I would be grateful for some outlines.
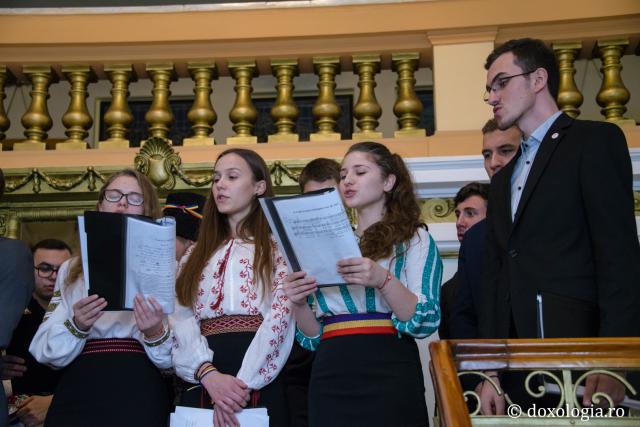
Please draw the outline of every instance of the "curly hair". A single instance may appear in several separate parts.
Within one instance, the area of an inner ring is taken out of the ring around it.
[[[393,188],[385,194],[385,212],[381,220],[366,229],[360,241],[360,245],[363,256],[376,260],[382,259],[390,256],[394,247],[411,239],[416,230],[420,225],[420,209],[415,195],[414,186],[409,171],[399,154],[391,153],[387,147],[382,144],[374,142],[360,142],[351,146],[345,155],[345,157],[354,152],[360,152],[368,154],[381,170],[383,178],[393,174],[396,178]]]

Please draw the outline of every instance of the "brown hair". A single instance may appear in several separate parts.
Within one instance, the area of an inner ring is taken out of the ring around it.
[[[154,219],[161,217],[160,205],[156,191],[153,185],[145,175],[133,169],[127,168],[112,174],[105,182],[99,192],[96,208],[99,211],[100,204],[104,199],[105,192],[112,183],[119,177],[125,176],[135,178],[141,189],[143,197],[143,214]],[[83,271],[82,266],[81,257],[79,256],[71,260],[68,274],[64,282],[68,285],[74,282]]]
[[[481,183],[477,182],[471,182],[462,187],[457,193],[454,199],[454,206],[458,207],[457,206],[469,198],[475,196],[479,196],[486,202],[488,201],[490,184]]]
[[[310,181],[323,182],[332,179],[339,185],[340,179],[340,164],[334,160],[326,158],[316,158],[307,164],[300,173],[298,180],[301,192],[304,192],[305,185]]]
[[[402,158],[397,154],[392,154],[385,145],[374,142],[361,142],[351,146],[344,157],[353,152],[360,152],[367,153],[380,168],[384,179],[390,175],[395,175],[396,180],[392,189],[385,194],[385,212],[382,220],[372,225],[366,229],[360,241],[360,245],[363,256],[376,260],[385,258],[391,255],[393,247],[411,239],[416,230],[420,225],[420,209],[415,195],[413,183],[409,172]]]
[[[227,216],[219,212],[210,192],[205,204],[203,217],[195,246],[179,275],[176,284],[176,292],[179,302],[185,306],[192,306],[195,298],[202,272],[206,264],[213,254],[231,238],[231,232]],[[262,285],[263,295],[270,288],[273,266],[273,249],[270,236],[270,228],[256,197],[253,198],[250,211],[247,215],[237,226],[237,236],[243,240],[255,243],[255,253],[253,263],[253,271],[257,273]],[[274,196],[273,188],[269,171],[265,162],[258,154],[251,150],[236,148],[232,148],[221,153],[216,160],[216,164],[224,155],[235,154],[242,158],[248,165],[253,175],[254,182],[265,181],[265,191],[262,196]]]

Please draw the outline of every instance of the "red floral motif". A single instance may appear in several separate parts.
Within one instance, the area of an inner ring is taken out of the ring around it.
[[[239,274],[240,278],[245,279],[241,283],[239,289],[243,296],[239,306],[247,310],[248,314],[253,315],[257,315],[260,313],[258,307],[254,305],[257,299],[256,282],[254,276],[253,268],[251,260],[247,258],[243,258],[238,262],[244,267]]]
[[[289,301],[283,291],[283,284],[282,280],[286,275],[286,269],[280,268],[285,265],[281,257],[276,257],[276,265],[279,267],[275,275],[273,286],[273,299],[270,307],[271,311],[271,321],[270,330],[275,336],[269,340],[270,351],[265,357],[266,365],[259,369],[259,373],[263,378],[265,382],[269,382],[278,371],[278,366],[277,361],[280,354],[280,347],[284,342],[289,325],[290,306],[286,303]]]

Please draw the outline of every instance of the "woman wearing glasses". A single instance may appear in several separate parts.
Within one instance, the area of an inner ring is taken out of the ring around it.
[[[38,361],[59,369],[64,368],[45,422],[47,426],[154,426],[166,425],[169,409],[169,398],[159,369],[171,368],[171,342],[166,320],[158,303],[150,296],[147,301],[140,295],[136,296],[134,311],[103,311],[107,303],[100,295],[89,295],[84,282],[81,258],[75,257],[63,264],[60,268],[53,296],[42,323],[32,341],[30,351]],[[130,169],[126,169],[112,175],[99,192],[97,210],[103,212],[145,215],[156,219],[160,212],[156,191],[144,175]]]

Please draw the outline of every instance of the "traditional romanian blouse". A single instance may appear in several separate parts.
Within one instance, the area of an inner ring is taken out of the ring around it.
[[[240,370],[236,376],[244,382],[251,389],[260,389],[267,385],[278,375],[287,359],[293,343],[295,331],[290,302],[284,293],[283,280],[287,273],[287,267],[283,257],[272,239],[274,271],[272,275],[273,281],[270,285],[271,292],[263,296],[259,277],[252,269],[255,250],[255,245],[239,239],[231,239],[213,254],[202,273],[194,307],[177,306],[176,312],[170,319],[174,333],[173,361],[177,374],[186,381],[195,382],[194,374],[202,363],[212,360],[213,352],[209,348],[207,341],[201,334],[199,324],[201,320],[217,318],[224,315],[262,315],[263,321],[245,354]],[[188,249],[180,264],[182,268],[194,247]],[[224,352],[224,348],[212,350]]]
[[[169,329],[165,325],[165,332],[162,337],[154,341],[146,341],[136,324],[133,311],[105,311],[102,315],[87,332],[82,331],[73,323],[73,304],[89,295],[81,273],[78,279],[69,285],[65,283],[71,261],[69,259],[61,266],[57,278],[53,296],[47,309],[43,322],[38,329],[31,343],[29,350],[38,362],[57,368],[62,368],[70,364],[82,351],[87,339],[95,339],[132,338],[140,342],[149,358],[158,368],[167,369],[171,367],[171,342]]]
[[[417,338],[427,337],[437,330],[440,322],[439,295],[442,276],[442,262],[434,241],[424,228],[419,228],[408,242],[395,247],[390,257],[377,261],[380,265],[387,269],[406,287],[417,296],[416,312],[409,321],[401,321],[392,313],[392,322],[399,333],[407,334]],[[338,286],[320,288],[308,299],[321,323],[323,317],[344,314],[367,313],[391,313],[391,309],[377,289],[356,285],[342,285]],[[315,350],[319,344],[322,331],[315,337],[309,337],[297,330],[296,337],[301,345],[310,350]]]

